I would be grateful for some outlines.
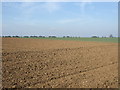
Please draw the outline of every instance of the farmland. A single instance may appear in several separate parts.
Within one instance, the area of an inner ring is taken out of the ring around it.
[[[2,80],[4,89],[5,88],[117,88],[118,86],[118,46],[117,39],[115,38],[107,38],[109,39],[101,38],[95,38],[91,39],[87,38],[81,38],[76,39],[72,38],[40,38],[34,39],[36,38],[3,38],[2,41],[2,61],[3,69],[2,67],[3,74],[3,78]],[[91,40],[93,41],[95,42],[91,42]],[[95,41],[100,41],[98,42]]]
[[[109,38],[97,38],[83,37],[73,37],[65,38],[61,37],[53,38],[46,37],[44,38],[38,37],[33,39],[44,39],[57,40],[68,40],[81,41],[89,41],[102,42],[111,42],[118,43],[118,38],[117,37],[111,38],[107,37]]]

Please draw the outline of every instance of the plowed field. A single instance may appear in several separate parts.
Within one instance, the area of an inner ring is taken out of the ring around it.
[[[3,73],[3,87],[6,88],[117,88],[118,86],[118,45],[117,43],[93,42],[76,41],[54,40],[41,39],[21,38],[3,38],[2,47],[2,62],[3,69],[2,67]]]

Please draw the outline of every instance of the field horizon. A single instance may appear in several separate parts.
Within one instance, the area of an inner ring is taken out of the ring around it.
[[[54,37],[56,38],[50,37],[17,37],[20,38],[26,38],[39,39],[43,39],[56,40],[67,40],[80,41],[88,41],[101,42],[107,42],[120,43],[120,38],[118,37],[112,37],[114,38],[107,37],[105,38],[101,37],[97,38],[87,37],[68,37],[70,38],[64,37],[66,38],[62,37]],[[11,38],[12,38],[12,37],[11,36]],[[15,37],[14,36],[14,38],[15,38]]]

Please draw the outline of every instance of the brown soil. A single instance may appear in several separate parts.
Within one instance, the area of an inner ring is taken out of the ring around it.
[[[3,38],[2,46],[2,61],[3,69],[2,67],[3,73],[3,87],[6,88],[117,88],[118,86],[118,45],[117,43],[113,43],[91,42],[74,41],[54,40],[35,39],[25,38]]]

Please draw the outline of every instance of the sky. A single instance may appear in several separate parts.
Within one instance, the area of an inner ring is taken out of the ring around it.
[[[99,36],[109,36],[111,33],[113,36],[117,36],[118,34],[118,3],[116,2],[2,2],[2,35],[17,35],[21,36],[30,35],[36,35],[41,36],[39,35],[49,36],[54,35],[59,37],[66,36],[70,36],[77,37],[75,36],[86,37],[90,37],[94,35]]]

